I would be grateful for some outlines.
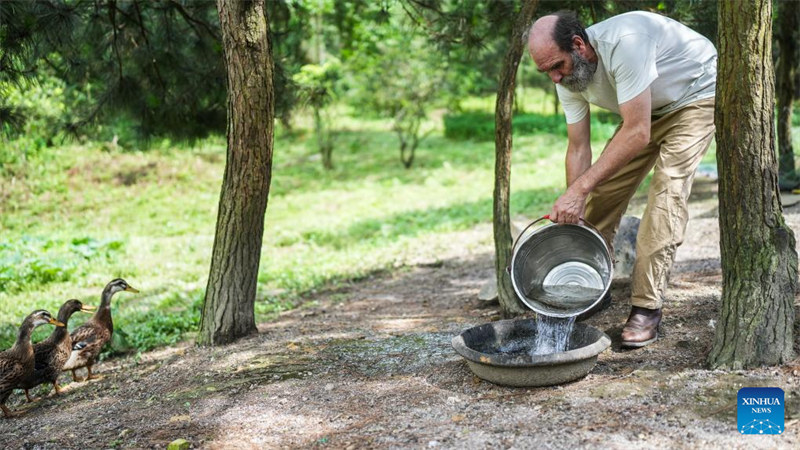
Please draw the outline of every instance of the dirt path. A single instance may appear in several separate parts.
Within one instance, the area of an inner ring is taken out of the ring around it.
[[[0,447],[52,448],[161,447],[179,437],[203,448],[253,448],[329,446],[336,448],[393,447],[504,448],[641,447],[800,448],[800,360],[781,368],[729,372],[704,370],[703,361],[711,346],[720,295],[718,234],[713,184],[696,187],[690,225],[671,280],[661,340],[635,352],[619,349],[619,333],[628,311],[629,285],[624,280],[613,284],[614,306],[588,321],[612,337],[612,347],[601,355],[597,366],[587,377],[563,386],[529,389],[498,387],[475,378],[449,345],[451,337],[466,328],[497,319],[497,305],[477,301],[477,293],[492,273],[491,247],[454,248],[432,263],[375,276],[310,298],[310,306],[289,312],[273,322],[261,324],[259,335],[224,348],[200,349],[187,345],[145,354],[138,362],[131,358],[105,362],[99,368],[105,379],[69,385],[65,396],[45,399],[22,418],[0,421]],[[786,433],[779,436],[740,436],[736,430],[736,392],[743,386],[777,386],[786,391]],[[461,243],[491,232],[484,226],[459,234]],[[800,207],[787,208],[787,220],[800,232]]]

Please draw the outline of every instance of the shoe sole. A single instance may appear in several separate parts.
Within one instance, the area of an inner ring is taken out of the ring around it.
[[[643,347],[650,344],[654,342],[658,339],[658,334],[656,334],[656,336],[646,341],[622,341],[621,345],[624,347],[633,348],[638,348]]]

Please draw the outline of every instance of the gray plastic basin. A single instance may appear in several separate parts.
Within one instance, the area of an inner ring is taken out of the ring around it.
[[[600,330],[583,323],[575,323],[567,351],[558,353],[539,355],[530,355],[529,351],[536,333],[536,322],[533,318],[523,320],[507,320],[494,322],[467,329],[452,339],[452,344],[457,353],[464,357],[473,373],[484,380],[501,385],[522,387],[531,386],[544,386],[565,383],[582,377],[589,373],[596,364],[598,354],[608,348],[611,342],[608,336]],[[500,348],[515,348],[514,352],[501,352]]]

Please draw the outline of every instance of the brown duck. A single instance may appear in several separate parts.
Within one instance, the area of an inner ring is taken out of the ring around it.
[[[44,310],[36,310],[24,319],[14,346],[10,349],[0,353],[0,407],[7,419],[19,414],[11,412],[4,404],[12,392],[16,388],[33,373],[35,360],[31,337],[32,332],[35,327],[48,323],[64,328],[64,324],[52,318],[51,314]]]
[[[79,311],[92,312],[96,308],[83,304],[78,300],[72,299],[64,303],[59,310],[57,320],[65,325],[64,327],[56,327],[49,337],[33,346],[35,357],[34,370],[30,377],[21,384],[20,388],[24,389],[27,400],[31,402],[32,400],[28,390],[48,381],[53,384],[56,395],[60,394],[60,387],[58,383],[58,378],[71,353],[72,347],[72,341],[66,326],[72,314]]]
[[[87,368],[87,380],[95,378],[92,374],[92,366],[103,347],[111,338],[113,331],[113,325],[110,306],[111,299],[114,294],[121,291],[127,291],[135,293],[140,291],[128,285],[125,280],[118,278],[108,283],[102,292],[101,303],[95,313],[86,323],[74,330],[71,334],[72,350],[69,358],[65,364],[62,370],[70,370],[74,381],[79,381],[75,371],[83,367]]]

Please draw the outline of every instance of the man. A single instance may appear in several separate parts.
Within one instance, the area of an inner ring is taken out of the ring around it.
[[[560,12],[540,18],[534,23],[528,33],[529,52],[537,67],[554,82],[566,116],[568,140],[566,159],[567,190],[557,199],[550,213],[551,220],[558,223],[577,223],[584,219],[597,227],[609,243],[613,242],[621,218],[638,185],[655,166],[647,204],[638,233],[632,282],[631,311],[622,333],[622,344],[628,347],[641,347],[657,340],[664,292],[677,247],[682,243],[688,217],[688,199],[695,172],[713,137],[714,127],[713,115],[716,73],[716,50],[706,38],[678,22],[653,13],[634,12],[618,15],[585,29],[572,12]],[[590,103],[620,114],[622,122],[594,164],[590,143]]]

